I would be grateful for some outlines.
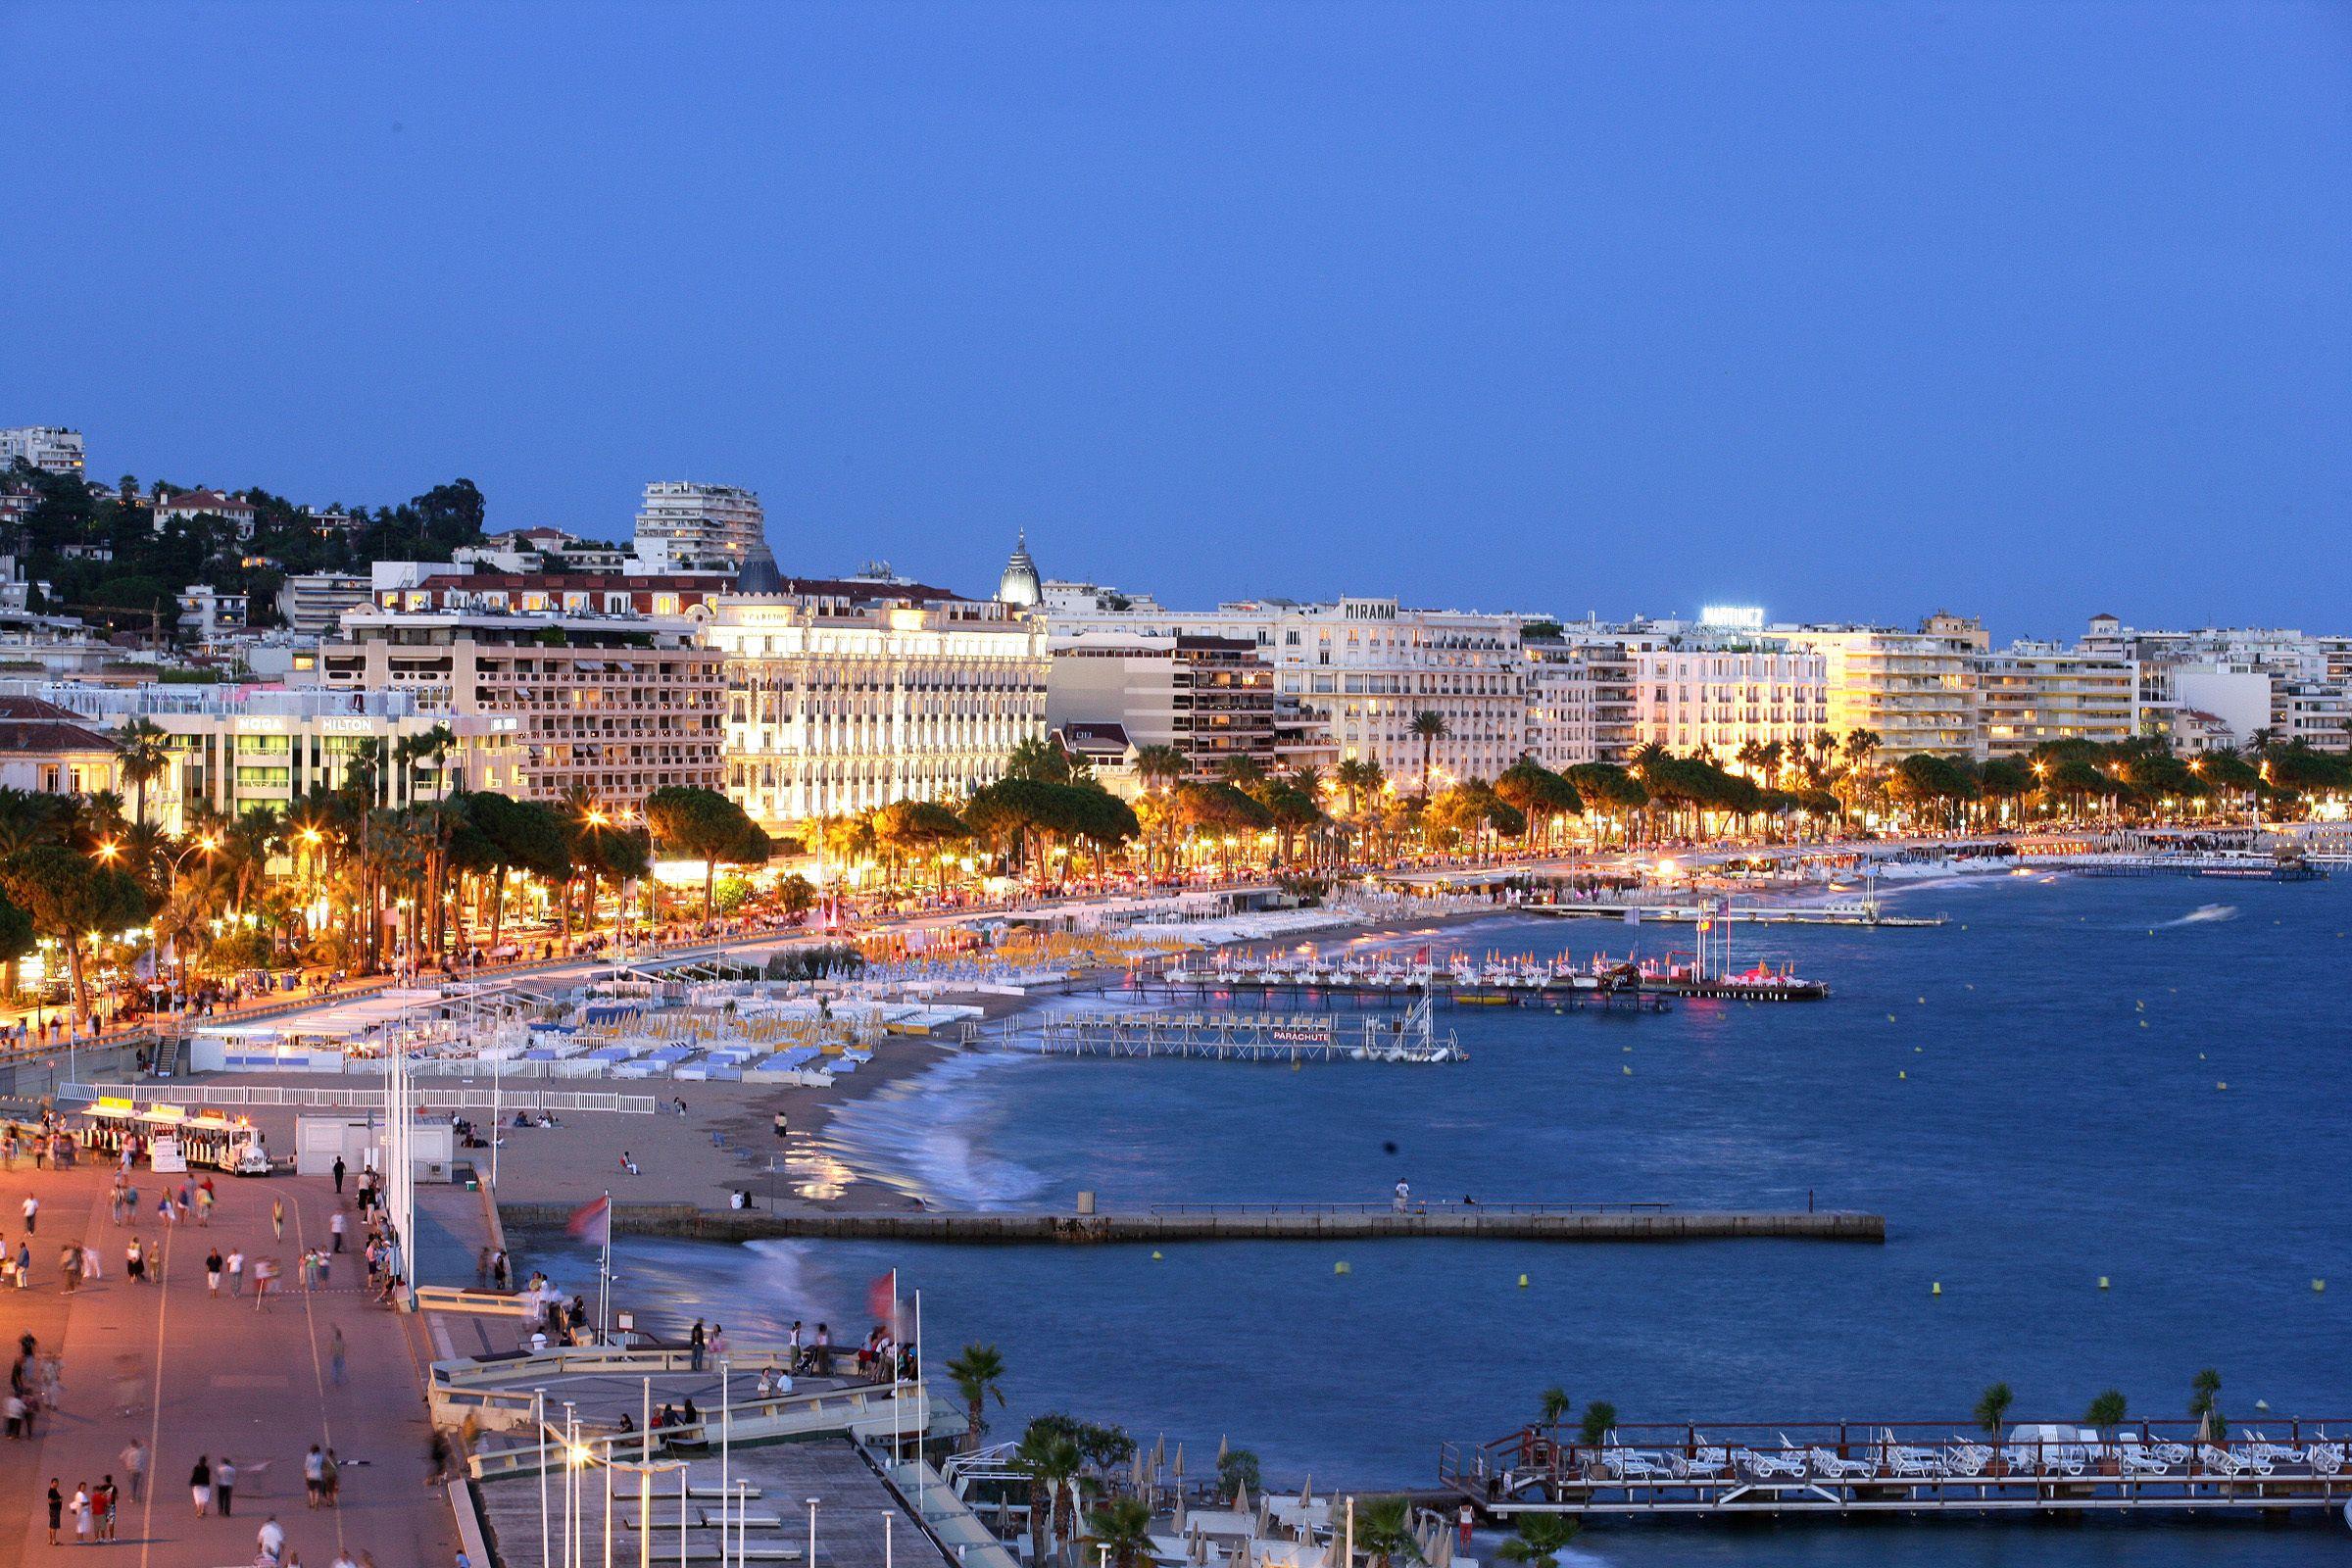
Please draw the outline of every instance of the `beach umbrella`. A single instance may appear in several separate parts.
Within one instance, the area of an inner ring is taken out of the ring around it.
[[[1221,1435],[1216,1456],[1216,1463],[1221,1466],[1228,1455],[1228,1447],[1226,1438]]]
[[[1146,1456],[1139,1447],[1134,1457],[1132,1471],[1132,1477],[1134,1489],[1140,1497],[1146,1491]]]
[[[1311,1473],[1308,1473],[1303,1481],[1298,1500],[1302,1510],[1312,1504],[1311,1482]]]
[[[1173,1459],[1173,1473],[1180,1485],[1185,1473],[1183,1446],[1180,1440],[1175,1449]]]
[[[1232,1506],[1235,1513],[1247,1515],[1250,1512],[1246,1481],[1239,1481],[1237,1485]]]

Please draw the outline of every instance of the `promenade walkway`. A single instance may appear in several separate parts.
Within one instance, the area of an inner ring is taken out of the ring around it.
[[[116,1553],[142,1568],[217,1568],[255,1560],[257,1530],[273,1513],[286,1534],[287,1562],[325,1568],[341,1551],[383,1568],[449,1568],[459,1547],[444,1491],[425,1486],[430,1469],[416,1323],[375,1305],[366,1291],[358,1217],[343,1200],[349,1250],[333,1262],[330,1289],[303,1292],[299,1259],[306,1247],[329,1247],[329,1220],[339,1203],[326,1178],[215,1179],[219,1200],[211,1226],[166,1228],[153,1209],[166,1176],[136,1172],[145,1209],[136,1231],[161,1265],[161,1284],[132,1284],[123,1268],[130,1228],[110,1223],[105,1165],[61,1172],[20,1166],[0,1175],[0,1229],[12,1250],[23,1234],[22,1201],[28,1193],[41,1200],[30,1289],[0,1291],[7,1335],[33,1332],[43,1353],[63,1351],[60,1401],[31,1442],[0,1443],[0,1488],[23,1508],[18,1528],[0,1527],[0,1568],[51,1558],[44,1496],[51,1476],[67,1494],[111,1473],[122,1491]],[[231,1514],[196,1517],[187,1481],[199,1454],[237,1465]],[[313,1443],[335,1450],[341,1467],[340,1507],[306,1507],[304,1455]],[[246,1252],[248,1294],[209,1294],[203,1258],[212,1247]],[[104,1276],[69,1294],[62,1288],[58,1250],[68,1238],[97,1249]],[[253,1258],[276,1258],[282,1291],[260,1311],[250,1294]],[[131,1498],[122,1453],[135,1438],[151,1450],[144,1496]],[[272,1233],[272,1200],[286,1205],[282,1235]]]

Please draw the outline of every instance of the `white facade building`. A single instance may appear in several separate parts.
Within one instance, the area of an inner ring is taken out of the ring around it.
[[[758,494],[735,486],[674,481],[648,483],[635,523],[634,552],[651,572],[740,568],[753,547],[764,540],[764,514]]]
[[[1829,696],[1827,727],[1841,738],[1858,728],[1880,736],[1879,761],[1887,767],[1912,755],[1974,755],[1978,749],[1981,723],[1974,662],[1981,651],[1973,639],[1941,631],[1910,633],[1885,628],[1844,626],[1775,628],[1771,636],[1824,658]]]
[[[1042,631],[1016,612],[999,603],[962,600],[934,589],[794,581],[784,593],[715,597],[700,609],[703,647],[725,660],[724,788],[757,821],[778,827],[873,809],[904,800],[949,800],[961,797],[1000,777],[1015,744],[1045,735],[1048,664]]]
[[[1639,743],[1657,743],[1682,756],[1704,749],[1729,767],[1746,745],[1777,745],[1789,757],[1829,723],[1830,705],[1827,657],[1820,652],[1745,641],[1701,641],[1689,647],[1682,644],[1635,649],[1633,688]]]
[[[24,426],[0,428],[0,469],[21,461],[50,473],[80,475],[86,466],[82,432],[65,427]]]

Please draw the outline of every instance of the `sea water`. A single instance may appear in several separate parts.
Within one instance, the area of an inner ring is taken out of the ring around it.
[[[1836,988],[1824,1004],[1681,1004],[1667,1016],[1467,1008],[1440,1011],[1472,1053],[1465,1064],[1272,1067],[1210,1062],[956,1057],[843,1109],[826,1152],[937,1206],[1066,1207],[1086,1188],[1108,1209],[1161,1201],[1384,1200],[1398,1178],[1427,1199],[1663,1200],[1690,1207],[1854,1207],[1886,1216],[1886,1245],[1752,1242],[1599,1245],[1447,1242],[996,1249],[766,1242],[740,1249],[623,1241],[623,1298],[723,1321],[737,1341],[766,1339],[797,1318],[856,1342],[866,1282],[894,1266],[922,1299],[925,1347],[936,1368],[964,1343],[995,1344],[1010,1368],[994,1436],[1053,1408],[1183,1444],[1198,1476],[1223,1441],[1257,1451],[1270,1481],[1354,1488],[1431,1486],[1441,1440],[1485,1442],[1531,1420],[1544,1388],[1614,1403],[1624,1423],[1953,1419],[1995,1380],[2016,1391],[2015,1419],[2075,1419],[2101,1390],[2121,1390],[2137,1415],[2180,1416],[2199,1369],[2218,1368],[2232,1427],[2352,1415],[2352,1076],[2345,1014],[2352,881],[2281,885],[2028,877],[1943,882],[1895,894],[1901,911],[1950,916],[1932,930],[1737,926],[1733,961],[1783,960]],[[1796,1523],[1773,1527],[1595,1525],[1566,1559],[1599,1562],[2291,1563],[2345,1560],[2344,1526]],[[1690,929],[1509,916],[1401,940],[1446,951],[1659,956],[1690,943]]]

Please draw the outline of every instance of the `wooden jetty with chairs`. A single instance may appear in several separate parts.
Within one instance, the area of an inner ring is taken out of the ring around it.
[[[1451,1031],[1439,1032],[1433,1023],[1431,996],[1414,998],[1400,1018],[1370,1017],[1345,1022],[1332,1012],[1291,1013],[1218,1009],[1202,1010],[1074,1011],[1034,1019],[1005,1019],[993,1026],[975,1022],[965,1024],[960,1042],[967,1047],[991,1046],[1048,1055],[1133,1058],[1169,1057],[1298,1065],[1347,1061],[1422,1064],[1460,1061],[1466,1056]]]
[[[1369,1241],[1415,1238],[1566,1242],[1637,1242],[1786,1240],[1884,1243],[1886,1223],[1882,1215],[1850,1211],[1706,1211],[1651,1201],[1601,1202],[1585,1200],[1165,1203],[1125,1210],[1096,1211],[1086,1194],[1076,1209],[1060,1211],[705,1209],[692,1204],[613,1204],[614,1232],[731,1242],[778,1238],[813,1238],[960,1245],[1152,1244],[1220,1241]],[[552,1230],[564,1224],[570,1210],[563,1204],[500,1204],[502,1223],[514,1230]]]
[[[1569,1427],[1531,1426],[1482,1445],[1445,1444],[1439,1455],[1440,1484],[1494,1519],[1548,1512],[1591,1518],[1898,1515],[1916,1518],[1998,1515],[2168,1517],[2190,1513],[2281,1516],[2352,1507],[2352,1419],[2293,1419],[2265,1414],[2231,1436],[2188,1420],[2130,1421],[2099,1429],[2077,1421],[2004,1421],[1991,1433],[1973,1422],[1869,1421],[1618,1425],[1592,1443]]]

